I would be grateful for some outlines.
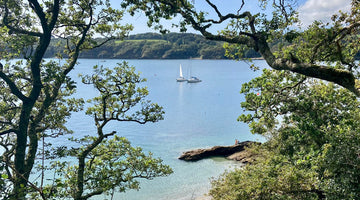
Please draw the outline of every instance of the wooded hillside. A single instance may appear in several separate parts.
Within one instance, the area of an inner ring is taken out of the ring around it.
[[[161,35],[163,34],[151,33],[146,33],[142,34],[132,35],[121,41],[112,41],[101,47],[87,51],[81,53],[80,58],[108,58],[127,59],[187,59],[191,58],[214,59],[227,59],[225,56],[225,51],[223,47],[223,42],[207,40],[202,36],[200,35],[188,33],[172,33]],[[55,39],[50,45],[45,56],[46,57],[56,57],[55,53],[58,48],[57,43],[62,43],[61,39]],[[252,50],[244,53],[244,57],[250,58],[251,57],[259,57],[261,56]]]

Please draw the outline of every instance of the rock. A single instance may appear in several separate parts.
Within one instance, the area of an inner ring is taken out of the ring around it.
[[[231,155],[227,157],[226,158],[230,160],[233,160],[238,161],[245,164],[249,164],[253,163],[256,159],[256,155],[246,150],[240,152],[238,152]]]
[[[238,160],[243,162],[247,162],[251,161],[245,158],[247,157],[245,153],[239,154],[235,154],[241,152],[239,153],[244,152],[245,148],[246,147],[252,144],[259,144],[261,143],[250,141],[246,141],[242,142],[238,143],[240,144],[229,146],[215,146],[209,149],[198,149],[185,152],[179,157],[180,160],[191,161],[197,161],[205,158],[219,156],[227,157],[229,159]]]

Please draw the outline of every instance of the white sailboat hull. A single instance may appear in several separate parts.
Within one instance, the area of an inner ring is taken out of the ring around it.
[[[183,77],[180,77],[176,79],[178,83],[179,82],[182,82],[189,81]]]
[[[189,83],[197,83],[202,81],[196,77],[192,77],[186,81]]]
[[[176,79],[178,83],[179,82],[183,82],[187,81],[187,79],[183,77],[182,68],[180,63],[179,72],[179,78]]]

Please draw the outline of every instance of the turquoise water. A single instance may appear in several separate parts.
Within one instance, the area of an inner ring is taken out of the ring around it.
[[[134,123],[114,123],[107,127],[110,130],[116,130],[118,135],[127,137],[134,146],[140,146],[146,151],[151,151],[155,156],[163,159],[165,164],[170,165],[175,172],[170,176],[141,181],[141,191],[131,191],[121,194],[115,194],[115,199],[133,200],[144,199],[150,200],[181,199],[193,199],[206,193],[210,187],[210,179],[217,176],[229,168],[239,167],[238,163],[221,159],[208,159],[196,162],[185,162],[177,159],[184,151],[196,148],[204,148],[219,145],[233,145],[236,138],[241,141],[248,140],[262,140],[259,136],[250,134],[247,125],[236,121],[237,117],[243,112],[239,103],[245,99],[240,93],[241,84],[248,81],[260,73],[250,71],[248,63],[226,60],[127,60],[131,65],[135,66],[137,71],[140,71],[142,76],[148,80],[145,84],[149,91],[149,99],[164,107],[165,113],[165,119],[157,123],[141,125]],[[76,136],[86,135],[95,129],[91,119],[81,113],[74,113],[67,126],[74,130]],[[99,60],[81,59],[72,75],[75,79],[79,73],[88,74],[92,73],[92,65],[98,64],[111,67],[123,60],[107,60],[103,62]],[[190,84],[185,82],[180,83],[175,80],[178,76],[180,63],[187,78],[190,74],[199,77],[203,82]],[[90,98],[97,94],[90,86],[79,85],[77,96],[85,98]],[[258,66],[266,67],[265,61],[254,61]],[[104,196],[100,196],[95,199],[104,199]]]

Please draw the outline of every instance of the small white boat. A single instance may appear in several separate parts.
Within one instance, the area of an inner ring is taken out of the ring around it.
[[[180,69],[178,70],[180,70],[179,74],[180,72],[179,78],[176,79],[178,83],[179,82],[183,82],[187,81],[187,79],[183,77],[182,68],[180,63]]]
[[[189,83],[197,83],[202,81],[196,77],[192,76],[194,77],[192,77],[186,81]]]

